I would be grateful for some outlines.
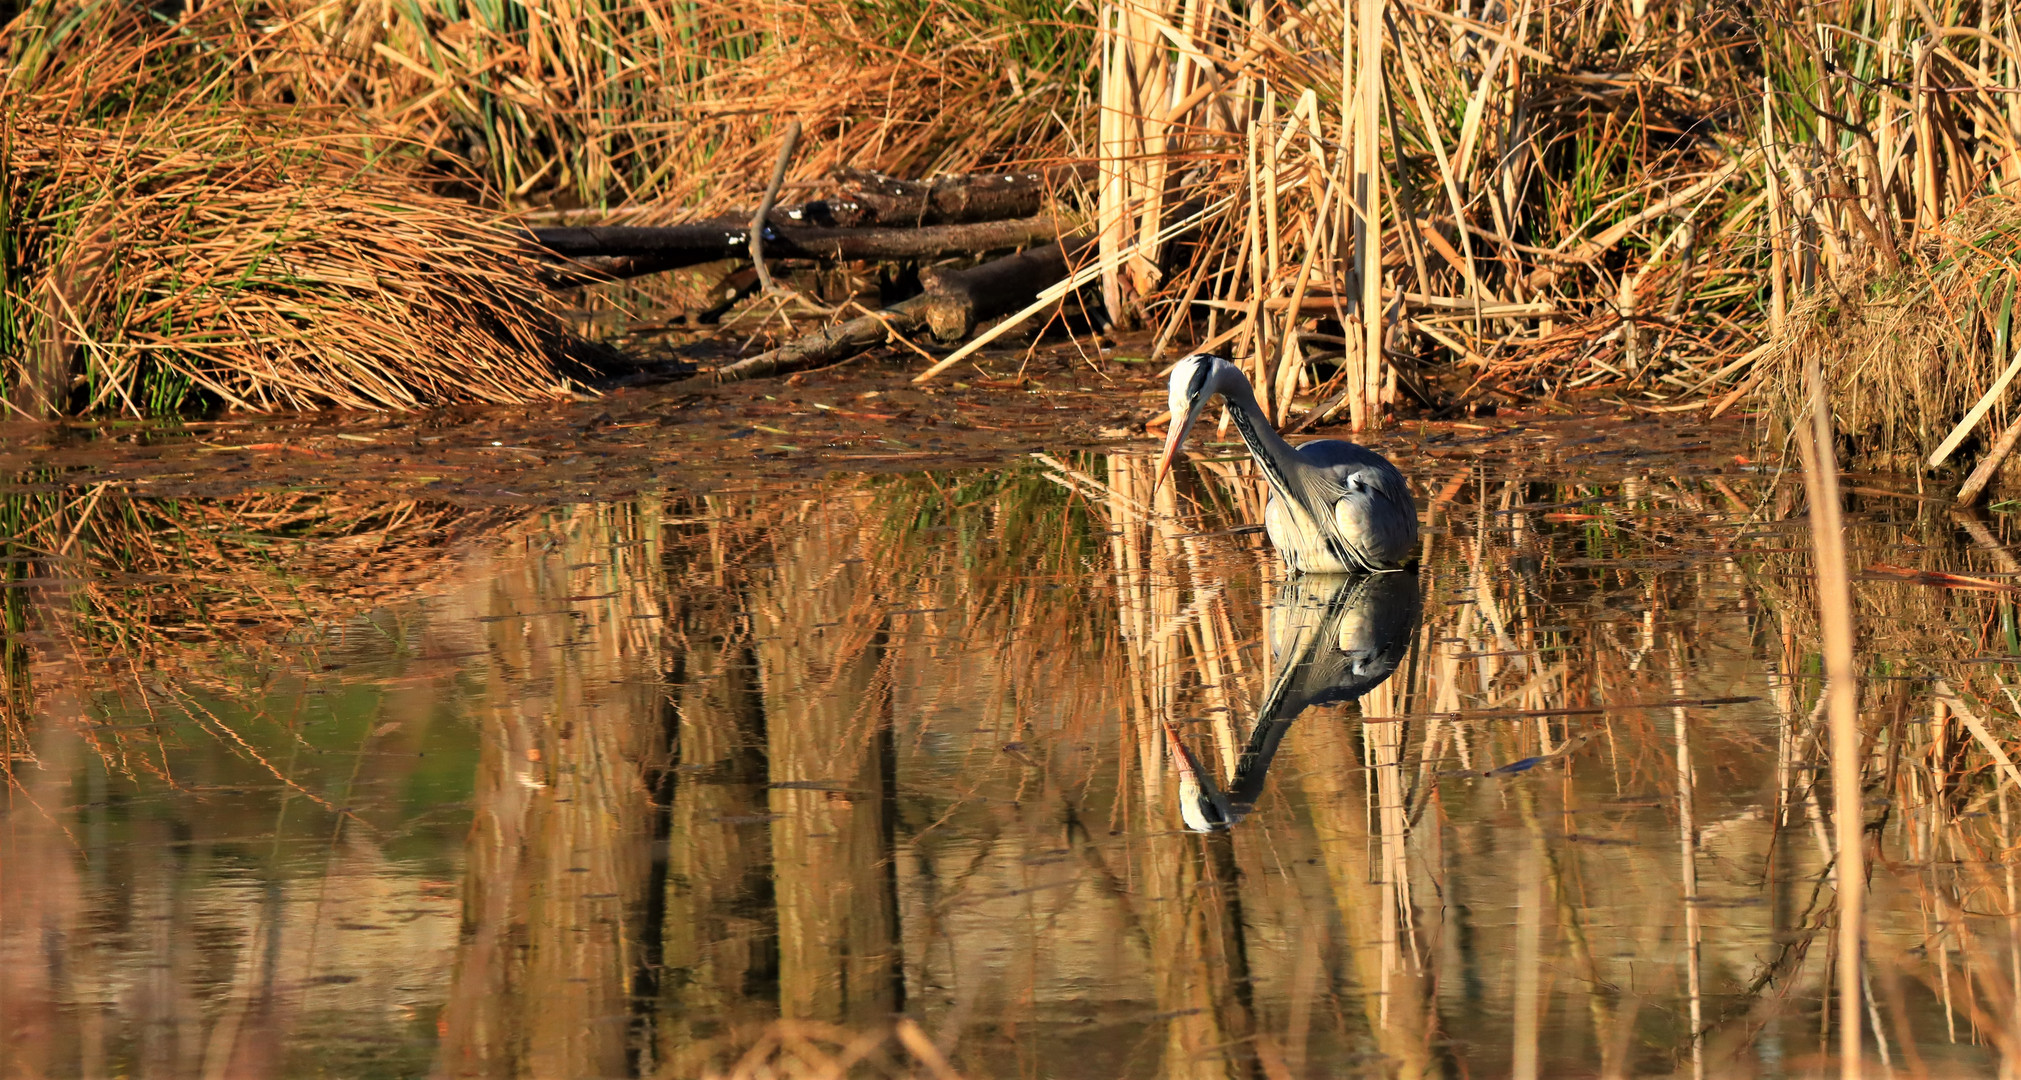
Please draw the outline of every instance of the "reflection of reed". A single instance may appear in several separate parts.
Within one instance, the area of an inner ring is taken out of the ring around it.
[[[771,847],[778,931],[780,1011],[785,1018],[862,1024],[890,1013],[902,1003],[892,863],[890,677],[883,664],[884,606],[867,584],[874,578],[865,561],[876,553],[848,502],[813,506],[797,526],[782,530],[771,546],[776,568],[752,575],[750,605],[752,632],[762,685],[770,775]]]
[[[38,768],[15,777],[0,827],[0,1059],[12,1076],[79,1075],[88,1061],[102,1070],[105,1050],[102,974],[93,951],[75,947],[87,933],[81,869],[72,856],[73,837],[55,814],[69,802],[68,788],[86,750],[78,730],[82,711],[73,695],[65,691],[45,699],[42,730],[28,734]],[[195,1047],[179,1047],[183,1061],[174,1062],[185,1070]],[[171,1036],[196,1028],[168,1027]],[[164,1003],[189,1004],[169,994]],[[82,996],[83,1008],[64,1007]]]
[[[677,767],[669,813],[666,898],[662,938],[661,1011],[657,1057],[665,1074],[686,1077],[731,1067],[723,1039],[777,1012],[776,1000],[764,992],[777,984],[777,926],[772,894],[766,749],[766,717],[759,687],[757,662],[738,610],[722,592],[722,543],[692,544],[696,554],[669,584],[684,591],[672,633]]]
[[[1370,767],[1364,773],[1362,752],[1354,745],[1353,727],[1315,722],[1297,733],[1290,755],[1309,809],[1314,838],[1324,862],[1328,890],[1340,925],[1365,1028],[1400,1077],[1427,1077],[1445,1074],[1433,1043],[1442,1028],[1431,975],[1423,962],[1401,849],[1404,842],[1399,742],[1391,733],[1399,724],[1371,724],[1360,728]],[[1374,780],[1374,793],[1364,779]]]
[[[549,534],[530,536],[524,558],[499,565],[479,603],[493,672],[484,696],[483,747],[464,876],[465,933],[438,1056],[437,1075],[618,1076],[629,1071],[631,999],[641,918],[647,908],[652,817],[649,796],[667,751],[654,646],[662,601],[655,583],[656,528],[638,509],[617,506],[581,510],[552,522]]]
[[[298,665],[305,654],[337,643],[344,625],[366,612],[405,600],[455,574],[481,544],[511,534],[528,515],[522,510],[473,510],[409,500],[390,501],[301,493],[210,499],[150,500],[112,493],[103,484],[88,490],[0,497],[0,612],[8,632],[0,646],[0,714],[9,744],[16,743],[36,690],[27,676],[30,640],[47,654],[74,656],[92,672],[145,673],[128,696],[203,712],[206,695],[240,702],[259,695],[258,680],[232,677],[259,664]],[[94,738],[94,748],[124,771],[163,771],[157,748],[116,736]],[[61,585],[63,602],[27,609],[36,580]],[[246,735],[213,725],[216,737],[250,753]]]
[[[1833,843],[1805,553],[1784,548],[1768,480],[1541,481],[1484,468],[1445,486],[1419,578],[1427,601],[1414,653],[1353,712],[1312,709],[1283,740],[1274,779],[1242,827],[1205,837],[1180,831],[1178,747],[1225,780],[1284,671],[1265,612],[1288,612],[1301,583],[1274,581],[1260,538],[1240,533],[1254,481],[1220,462],[1153,496],[1144,458],[1061,461],[1032,484],[1053,502],[972,477],[823,481],[819,490],[688,505],[664,528],[655,503],[581,511],[524,527],[517,551],[467,563],[468,585],[430,608],[434,636],[460,615],[483,652],[476,821],[465,846],[464,929],[437,1067],[441,1075],[649,1072],[655,1076],[840,1074],[939,1075],[936,1053],[970,1074],[1061,1074],[1092,1061],[1113,1075],[1306,1076],[1370,1051],[1395,1075],[1739,1073],[1811,1068],[1848,1018],[1908,1070],[1967,1072],[2021,1049],[2014,786],[2021,776],[2014,666],[1956,658],[2021,655],[2000,520],[1971,523],[1957,548],[1933,538],[1918,567],[1981,581],[1861,582],[1866,832],[1877,889],[1858,1012],[1826,1004]],[[284,979],[269,1004],[257,955],[302,956],[317,930],[295,892],[233,893],[234,905],[168,887],[178,874],[166,853],[133,868],[135,924],[189,926],[193,907],[232,908],[205,948],[164,933],[130,1011],[166,1034],[128,1059],[172,1075],[263,1062],[257,1040],[295,1029],[304,1007]],[[50,1072],[84,1071],[92,1024],[119,1025],[111,1009],[47,1008],[100,993],[120,963],[89,949],[92,863],[66,854],[83,816],[38,817],[10,810],[0,909],[10,1055]],[[39,772],[97,760],[90,743],[61,744],[59,702],[19,730],[18,792],[50,805],[82,800]],[[1900,534],[1854,520],[1848,539],[1857,566],[1910,556],[1880,547]],[[62,971],[34,959],[50,925],[65,944]],[[336,806],[343,800],[276,756],[274,767]],[[331,857],[371,866],[357,829]]]
[[[1229,675],[1240,667],[1221,576],[1205,568],[1200,545],[1181,536],[1175,491],[1170,484],[1153,493],[1153,460],[1111,454],[1103,504],[1112,534],[1112,558],[1122,623],[1121,636],[1132,689],[1129,700],[1145,813],[1155,815],[1137,845],[1140,890],[1151,899],[1138,910],[1149,940],[1155,999],[1165,1021],[1160,1076],[1208,1079],[1247,1074],[1254,1028],[1236,854],[1230,837],[1195,838],[1157,825],[1169,812],[1163,777],[1180,750],[1174,724],[1188,662],[1197,665],[1214,753],[1207,758],[1232,774],[1239,744],[1229,691]]]
[[[55,622],[77,613],[79,600],[60,585],[23,607],[46,631],[38,635],[40,704],[24,725],[34,753],[14,755],[15,771],[0,828],[0,1062],[17,1075],[259,1077],[319,1069],[339,1074],[359,1066],[351,1046],[396,1046],[378,1064],[411,1070],[415,1055],[398,1037],[417,999],[432,1004],[446,975],[454,913],[411,867],[398,866],[382,847],[386,782],[396,786],[417,754],[377,754],[403,741],[391,731],[416,723],[397,703],[364,699],[360,743],[311,745],[298,727],[285,748],[267,742],[273,730],[219,701],[169,695],[144,702],[167,783],[133,775],[118,699],[88,698],[95,641]],[[303,685],[284,675],[266,688],[273,701],[304,699]],[[335,815],[308,794],[313,787],[327,791],[346,811]],[[280,784],[257,762],[263,749],[289,776]],[[340,1023],[351,1043],[332,1047],[328,1030]],[[333,769],[303,765],[327,754],[345,762]],[[77,651],[56,662],[48,643],[63,642]],[[205,710],[203,717],[178,713],[181,699]],[[220,731],[239,733],[234,742],[204,737]]]

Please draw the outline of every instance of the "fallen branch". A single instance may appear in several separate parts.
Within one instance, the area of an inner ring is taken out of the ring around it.
[[[795,119],[787,129],[767,188],[748,225],[750,257],[762,289],[767,293],[773,292],[775,287],[768,270],[763,245],[764,238],[770,232],[769,218],[785,178],[792,154],[797,145],[802,129],[800,121]]]
[[[1064,277],[1044,287],[1032,301],[912,379],[916,384],[929,381],[1032,317],[1059,304],[1074,290],[1094,280],[1100,274],[1101,262],[1088,262]],[[1163,244],[1198,227],[1208,216],[1222,209],[1232,201],[1230,197],[1224,197],[1210,205],[1194,202],[1183,204],[1175,210],[1179,220],[1166,226],[1150,241],[1141,241],[1122,252],[1124,256],[1132,254],[1148,244]]]
[[[767,258],[829,261],[921,259],[980,254],[1030,246],[1076,230],[1081,222],[1077,214],[1045,214],[1018,219],[912,228],[840,228],[773,225],[765,234],[764,248]],[[660,227],[626,226],[539,227],[528,231],[528,239],[541,255],[579,265],[592,274],[601,270],[633,276],[728,259],[749,258],[751,231],[744,223],[720,222]]]
[[[1967,412],[1930,456],[1927,463],[1930,468],[1940,467],[1954,450],[1966,439],[1984,416],[1997,402],[2001,394],[2021,370],[2021,354],[2017,354],[2002,373],[1996,378],[1990,387]]]
[[[1067,277],[1069,264],[1090,241],[1074,242],[1072,252],[1065,241],[1057,241],[957,272],[932,268],[922,273],[925,321],[937,340],[949,342],[970,336],[977,324],[1010,312],[1053,283]]]
[[[781,347],[697,377],[695,381],[722,383],[783,373],[837,362],[886,340],[889,335],[910,333],[925,326],[945,341],[967,336],[978,322],[1014,310],[1068,275],[1068,262],[1094,241],[1090,238],[1054,242],[961,271],[939,271],[925,275],[926,292],[881,310],[818,330]]]
[[[2021,416],[2010,423],[1962,485],[1956,497],[1955,503],[1958,508],[1969,508],[1975,504],[2007,458],[2021,440]]]
[[[907,332],[917,327],[922,319],[923,294],[883,310],[820,329],[781,347],[696,377],[693,382],[726,383],[790,372],[837,362],[886,340],[887,335]]]

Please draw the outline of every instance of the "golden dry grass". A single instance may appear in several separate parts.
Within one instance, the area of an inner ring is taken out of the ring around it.
[[[513,402],[567,394],[583,346],[554,317],[518,239],[493,215],[421,187],[398,148],[327,111],[248,103],[230,89],[231,70],[208,67],[202,49],[152,27],[143,13],[109,5],[72,10],[56,34],[25,13],[0,39],[10,57],[0,109],[0,373],[15,413],[153,412],[221,406],[234,409],[401,408],[452,401]]]
[[[12,245],[7,287],[8,382],[16,409],[28,413],[173,410],[192,396],[236,409],[400,408],[447,401],[512,402],[566,393],[569,342],[532,278],[532,263],[509,236],[459,202],[425,193],[373,169],[355,139],[292,125],[275,130],[251,116],[174,111],[90,126],[63,121],[52,100],[26,95],[7,100],[0,146]]]
[[[2021,204],[1998,196],[1980,201],[1957,215],[1895,274],[1870,271],[1824,285],[1793,307],[1786,330],[1762,356],[1762,385],[1774,407],[1778,430],[1787,430],[1807,406],[1802,375],[1806,362],[1816,361],[1824,375],[1840,436],[1861,467],[1916,472],[2006,368],[2013,345],[2014,275],[2021,266]],[[1990,406],[1991,431],[2004,427],[2011,415],[2012,403],[1997,396]]]
[[[179,13],[173,34],[207,47],[200,59],[174,49],[150,56],[147,67],[184,67],[186,81],[209,79],[241,105],[337,108],[363,129],[390,135],[484,174],[498,199],[568,207],[649,209],[644,218],[684,216],[752,206],[789,120],[799,118],[807,134],[794,174],[819,178],[844,165],[919,174],[1060,153],[1072,138],[1088,35],[1085,14],[1018,0],[859,3],[837,0],[788,3],[590,2],[553,7],[505,2],[441,8],[348,0],[202,1]],[[69,27],[123,19],[126,8],[113,0],[51,0],[28,6],[11,37],[18,70],[75,66],[90,36]]]
[[[2021,183],[2016,88],[2021,23],[1988,7],[1784,3],[1717,13],[1677,0],[1577,7],[1505,5],[1465,15],[1419,4],[1316,0],[1275,7],[1141,0],[1100,9],[997,0],[772,0],[756,6],[663,1],[401,6],[346,0],[204,0],[152,24],[114,0],[40,0],[0,35],[12,88],[93,82],[93,127],[180,93],[205,103],[185,124],[244,114],[372,133],[367,164],[391,176],[426,161],[483,204],[556,214],[670,222],[749,206],[791,122],[805,129],[788,194],[808,194],[839,165],[914,173],[1072,158],[1098,167],[1079,199],[1100,225],[1099,257],[1075,279],[1111,322],[1152,330],[1156,355],[1207,344],[1243,358],[1269,412],[1285,417],[1333,395],[1358,425],[1417,398],[1435,406],[1595,387],[1650,402],[1773,384],[1752,377],[1773,330],[1812,296],[1842,297],[1874,275],[1942,274],[1951,220]],[[453,387],[423,367],[403,389],[386,369],[363,363],[349,399],[371,405],[528,391],[489,371]],[[1918,387],[1913,422],[1931,428],[1969,392],[1974,371]],[[325,391],[234,387],[237,400],[258,407],[317,402]],[[1888,440],[1910,415],[1877,402]]]

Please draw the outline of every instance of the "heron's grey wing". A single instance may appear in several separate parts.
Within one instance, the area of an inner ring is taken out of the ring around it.
[[[1313,467],[1314,480],[1328,489],[1314,503],[1331,507],[1331,524],[1339,540],[1362,568],[1370,570],[1392,569],[1407,564],[1416,554],[1419,529],[1416,507],[1403,476],[1385,457],[1362,446],[1339,440],[1322,440],[1299,447],[1300,456]]]

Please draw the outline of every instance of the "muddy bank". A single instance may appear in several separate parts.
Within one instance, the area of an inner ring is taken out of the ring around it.
[[[919,388],[907,359],[873,360],[789,380],[715,387],[639,387],[574,401],[511,407],[462,407],[405,415],[346,413],[209,421],[17,423],[0,427],[0,474],[9,493],[101,486],[136,495],[195,497],[312,489],[468,503],[553,504],[601,500],[654,491],[710,492],[751,479],[999,465],[1032,454],[1088,449],[1156,449],[1145,423],[1164,412],[1165,386],[1151,365],[1112,365],[1100,374],[1069,357],[1049,356],[1004,380],[971,377]],[[1395,459],[1423,490],[1435,490],[1454,469],[1477,459],[1561,466],[1567,478],[1628,463],[1672,462],[1681,475],[1755,471],[1747,420],[1726,417],[1716,422],[1636,411],[1596,398],[1454,421],[1406,421],[1361,439]],[[1244,456],[1231,431],[1194,448],[1195,456]],[[1347,438],[1345,427],[1309,433]]]

